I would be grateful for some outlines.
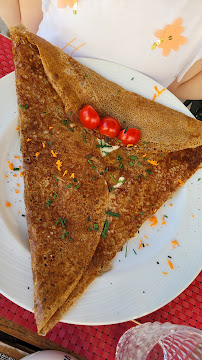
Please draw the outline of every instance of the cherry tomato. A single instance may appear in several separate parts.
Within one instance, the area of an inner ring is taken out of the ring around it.
[[[98,129],[100,132],[102,134],[112,138],[118,136],[119,132],[120,134],[121,127],[120,123],[115,118],[111,117],[106,117],[102,118],[99,126]]]
[[[140,139],[141,135],[141,131],[138,129],[134,128],[130,128],[128,129],[122,130],[119,135],[119,140],[121,140],[124,145],[128,145],[131,144],[133,145],[137,143]]]
[[[89,129],[93,129],[100,125],[100,118],[98,114],[93,108],[91,105],[86,105],[80,110],[79,114],[79,118],[81,122],[84,126],[85,127]]]

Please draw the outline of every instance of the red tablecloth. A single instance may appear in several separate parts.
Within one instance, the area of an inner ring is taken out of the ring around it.
[[[58,323],[52,331],[48,333],[47,338],[60,345],[90,360],[113,360],[117,343],[121,335],[134,324],[131,321],[126,323],[104,326],[85,326],[71,325],[62,323]],[[189,287],[178,297],[164,307],[153,313],[140,319],[139,322],[143,323],[149,321],[158,321],[163,322],[168,321],[172,323],[188,325],[202,330],[202,271]],[[26,310],[20,307],[4,297],[0,295],[0,315],[24,327],[32,330],[36,333],[36,327],[33,314]],[[11,41],[0,35],[0,78],[14,70],[12,58]]]

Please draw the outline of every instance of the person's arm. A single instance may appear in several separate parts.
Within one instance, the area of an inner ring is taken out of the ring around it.
[[[2,19],[8,27],[18,25],[21,23],[27,27],[27,29],[35,33],[37,32],[40,23],[43,17],[42,10],[42,0],[0,0],[0,15]]]
[[[8,27],[11,26],[19,25],[21,21],[20,9],[19,2],[18,0],[0,0],[0,15],[2,19]]]
[[[173,83],[172,83],[168,86],[168,90],[170,91],[179,98],[189,100],[202,100],[202,59],[201,59],[197,61],[196,61],[183,77],[181,81],[179,82],[178,83],[176,78]]]

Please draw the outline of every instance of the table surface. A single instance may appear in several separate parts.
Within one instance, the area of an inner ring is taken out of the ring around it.
[[[113,360],[117,343],[120,337],[126,330],[135,325],[132,321],[124,323],[105,326],[82,326],[69,324],[59,323],[49,332],[45,338],[39,337],[36,333],[36,326],[33,314],[4,297],[0,295],[0,330],[7,332],[14,336],[31,344],[36,345],[42,349],[48,349],[52,348],[59,349],[65,349],[74,353],[80,359],[85,358],[88,360]],[[181,294],[171,302],[162,308],[138,320],[140,323],[157,321],[164,322],[168,321],[175,324],[179,324],[188,325],[202,330],[202,271],[189,287]],[[12,47],[11,40],[0,35],[0,78],[13,71],[14,67],[12,56]]]

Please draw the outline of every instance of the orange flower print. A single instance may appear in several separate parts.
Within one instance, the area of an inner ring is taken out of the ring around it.
[[[67,5],[72,8],[73,8],[74,4],[75,1],[73,0],[58,0],[58,8],[63,8],[67,6]]]
[[[181,45],[185,45],[187,42],[187,38],[181,35],[182,32],[183,34],[184,28],[182,25],[182,21],[183,22],[182,18],[179,18],[172,23],[173,24],[169,24],[162,30],[160,30],[156,31],[155,36],[159,39],[158,43],[154,43],[159,46],[157,47],[163,49],[163,56],[167,56],[170,54],[171,50],[178,51],[178,50]]]

